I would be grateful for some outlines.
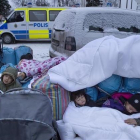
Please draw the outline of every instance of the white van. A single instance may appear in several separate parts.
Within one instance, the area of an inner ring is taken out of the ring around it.
[[[64,56],[68,57],[74,53],[74,52],[82,47],[89,42],[96,39],[109,35],[114,35],[115,37],[122,38],[135,34],[139,34],[140,32],[140,11],[125,10],[117,8],[112,8],[106,7],[108,8],[102,7],[89,7],[91,8],[85,7],[87,8],[75,8],[66,10],[61,12],[55,20],[52,32],[52,39],[51,46],[49,52],[51,57],[60,56]]]
[[[48,7],[30,7],[32,8],[26,7],[22,7],[20,8],[16,8],[9,16],[5,21],[4,23],[0,24],[0,37],[4,38],[3,39],[3,42],[9,44],[13,42],[15,41],[13,40],[45,40],[43,39],[50,40],[51,38],[51,30],[55,19],[59,13],[61,11],[66,9],[68,8],[60,7],[57,8],[53,7],[54,8]]]

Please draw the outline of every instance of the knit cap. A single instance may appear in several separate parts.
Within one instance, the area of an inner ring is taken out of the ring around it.
[[[128,98],[128,102],[139,112],[140,112],[140,94],[134,94],[129,100]]]

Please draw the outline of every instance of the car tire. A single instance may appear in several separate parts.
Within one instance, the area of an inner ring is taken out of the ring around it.
[[[1,37],[3,38],[3,43],[8,44],[10,44],[14,42],[14,39],[12,35],[10,34],[5,34]]]

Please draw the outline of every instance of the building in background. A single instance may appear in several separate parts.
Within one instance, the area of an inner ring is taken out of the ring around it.
[[[103,0],[103,5],[101,6],[106,7],[120,7],[120,0]]]
[[[98,6],[102,6],[103,2],[102,0],[86,0],[86,5],[87,7]]]
[[[79,7],[94,6],[111,7],[117,7],[125,9],[131,9],[136,10],[137,8],[137,3],[136,1],[138,0],[9,0],[10,4],[13,8],[13,9],[18,7],[25,6],[27,5],[28,1],[32,1],[33,6],[42,6],[59,7],[67,6],[72,7]]]
[[[136,1],[138,0],[103,0],[103,5],[101,6],[108,7],[116,7],[124,9],[131,9],[136,10],[137,8],[137,2]]]

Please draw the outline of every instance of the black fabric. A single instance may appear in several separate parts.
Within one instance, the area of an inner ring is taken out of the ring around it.
[[[32,77],[27,77],[22,80],[20,80],[18,81],[22,84],[25,84],[26,83],[32,79]]]
[[[129,100],[128,98],[128,102],[139,112],[140,112],[140,94],[134,94]]]
[[[129,101],[127,99],[121,96],[120,98],[119,96],[119,99],[124,106],[125,106],[126,101]],[[121,112],[127,115],[129,115],[136,114],[134,112],[130,113],[126,110],[126,107],[124,111]]]
[[[110,98],[108,97],[102,97],[104,98],[100,98],[100,99],[96,101],[96,106],[98,107],[102,107],[103,103]]]
[[[26,89],[22,89],[14,91],[12,90],[2,95],[0,95],[0,140],[48,140],[56,135],[52,125],[52,108],[51,103],[48,97],[48,96],[42,94],[42,92],[36,90]]]
[[[134,120],[136,120],[138,126],[140,126],[140,118]]]
[[[95,101],[91,100],[91,97],[90,96],[86,94],[85,96],[86,98],[86,104],[83,106],[95,107],[96,105]]]
[[[20,60],[24,59],[31,60],[33,59],[33,55],[31,53],[27,53],[27,54],[21,56]]]
[[[127,99],[121,96],[120,98],[119,96],[119,99],[122,103],[124,105],[126,103]]]

